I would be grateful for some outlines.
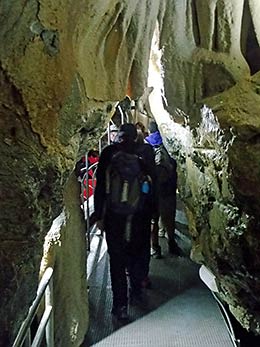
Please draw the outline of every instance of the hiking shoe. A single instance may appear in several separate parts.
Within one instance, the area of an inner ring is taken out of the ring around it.
[[[158,246],[154,247],[151,248],[151,252],[150,255],[155,259],[161,259],[162,257],[161,252],[161,248],[158,244]]]
[[[111,313],[120,321],[127,321],[129,318],[127,310],[127,307],[125,306],[121,306],[119,307],[113,307]]]

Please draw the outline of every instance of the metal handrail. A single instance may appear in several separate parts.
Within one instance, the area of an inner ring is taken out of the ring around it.
[[[228,332],[234,346],[235,347],[240,347],[240,340],[236,338],[231,321],[227,312],[224,306],[221,301],[216,294],[212,291],[211,292],[214,298],[217,302],[219,306],[224,317],[224,321],[226,325]]]
[[[26,347],[36,347],[40,346],[45,330],[46,340],[46,347],[54,347],[54,328],[53,305],[53,268],[48,267],[45,271],[39,284],[36,297],[29,309],[29,311],[18,332],[12,347],[23,347],[26,342]],[[88,197],[89,199],[88,184],[88,171],[92,169],[93,170],[92,185],[94,191],[94,183],[98,162],[88,166],[88,153],[85,154],[86,168],[85,166],[86,172],[81,181],[82,186],[84,186],[84,180],[86,177],[87,209],[87,215],[84,216],[87,224],[87,234],[89,239],[90,230],[89,217],[89,204]],[[32,342],[31,341],[31,325],[38,311],[43,295],[45,295],[45,309],[40,321],[37,331]],[[124,115],[121,107],[119,107],[121,118],[121,124],[124,124]],[[82,200],[84,212],[85,212],[84,205],[84,198],[82,194]],[[101,152],[101,138],[99,144],[99,152]],[[110,131],[108,126],[108,135]]]
[[[90,198],[89,197],[88,184],[88,175],[90,170],[93,170],[93,175],[91,181],[92,183],[93,193],[95,188],[94,181],[95,183],[96,172],[98,164],[98,162],[97,162],[95,163],[94,163],[87,168],[87,172],[85,172],[81,180],[81,190],[82,201],[84,201],[83,193],[85,188],[86,190],[86,199]],[[84,182],[86,179],[86,184],[84,184]],[[85,167],[84,169],[86,169]]]
[[[45,330],[46,340],[46,347],[54,347],[54,329],[53,306],[53,267],[48,267],[45,271],[39,284],[36,297],[31,306],[28,313],[19,330],[15,340],[12,347],[22,347],[26,339],[27,346],[36,347],[40,346]],[[32,323],[35,316],[38,311],[41,301],[45,294],[45,310],[43,314],[36,333],[31,344],[31,335],[30,328]]]
[[[86,166],[86,171],[81,180],[81,197],[84,215],[84,219],[86,223],[86,227],[87,245],[87,250],[90,251],[90,227],[91,229],[90,220],[90,215],[89,196],[89,189],[88,178],[88,174],[90,170],[93,170],[92,182],[92,186],[93,192],[94,193],[95,186],[94,183],[96,175],[97,165],[98,167],[98,162],[96,162],[89,166]],[[84,195],[84,189],[86,189],[86,200],[85,202]],[[86,180],[86,184],[84,184],[85,179]],[[86,203],[86,207],[85,209],[85,205]]]
[[[216,281],[215,276],[210,270],[203,265],[202,264],[199,271],[199,275],[201,279],[207,286],[210,290],[214,298],[218,304],[220,308],[220,312],[221,312],[224,319],[224,322],[234,347],[240,347],[240,340],[236,338],[234,330],[231,321],[227,312],[224,306],[221,301],[218,297],[219,291]]]

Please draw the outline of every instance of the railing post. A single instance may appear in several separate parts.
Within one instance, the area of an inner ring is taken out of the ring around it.
[[[45,333],[46,331],[46,341],[47,347],[54,347],[54,314],[53,310],[54,306],[53,293],[53,277],[51,277],[50,281],[46,289],[45,296],[45,307],[49,307],[48,306],[52,307],[52,309],[48,323],[47,322]]]
[[[120,105],[118,105],[118,108],[120,112],[121,118],[121,124],[124,124],[124,114],[122,109]]]
[[[90,248],[90,233],[89,214],[89,190],[88,169],[89,171],[88,154],[90,153],[86,152],[85,155],[86,174],[86,210],[85,220],[86,224],[87,236],[87,249],[89,252]],[[84,209],[84,206],[83,207]]]
[[[45,271],[42,277],[37,290],[37,295],[29,309],[28,313],[20,328],[14,341],[12,347],[20,347],[24,345],[24,342],[29,343],[29,346],[39,346],[43,334],[53,309],[52,303],[53,299],[53,290],[51,286],[50,293],[48,296],[47,302],[49,303],[47,307],[45,302],[45,310],[39,325],[35,336],[32,345],[31,345],[30,341],[31,337],[30,332],[30,327],[34,318],[37,313],[40,304],[44,294],[46,293],[46,289],[52,279],[53,272],[53,268],[48,267]],[[48,338],[50,342],[49,347],[54,347],[54,339],[53,320],[50,326],[51,332]]]
[[[31,347],[31,329],[29,328],[26,338],[25,337],[24,347]]]
[[[111,135],[110,126],[110,122],[108,123],[107,132],[107,140],[109,146],[111,143]]]

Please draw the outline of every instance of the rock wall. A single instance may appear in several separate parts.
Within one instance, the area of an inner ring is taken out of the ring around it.
[[[257,61],[259,46],[259,25],[256,14],[260,4],[256,1],[216,1],[168,1],[160,23],[161,31],[162,63],[164,70],[164,84],[168,105],[168,111],[183,127],[175,123],[169,118],[156,115],[168,147],[178,158],[179,168],[179,189],[186,204],[193,244],[192,257],[195,261],[205,264],[216,276],[223,300],[229,304],[230,309],[243,326],[260,335],[259,304],[259,266],[260,244],[257,235],[260,229],[259,220],[260,197],[259,154],[260,115],[259,102],[259,69]],[[212,109],[202,108],[203,103]]]
[[[87,301],[88,297],[87,291],[86,268],[85,269],[87,259],[86,228],[83,217],[82,211],[78,208],[79,202],[79,186],[76,176],[72,175],[64,187],[64,207],[62,212],[54,221],[48,233],[45,238],[43,256],[41,263],[40,274],[41,276],[49,265],[54,268],[54,274],[53,278],[54,288],[54,314],[55,346],[71,346],[80,345],[84,339],[85,334],[88,323],[88,305]]]
[[[37,286],[44,239],[54,219],[62,212],[64,205],[64,186],[73,172],[75,164],[85,150],[92,147],[103,132],[113,110],[113,105],[124,97],[127,91],[131,96],[141,95],[146,83],[150,45],[160,2],[145,0],[140,1],[48,0],[35,1],[5,0],[0,3],[1,16],[0,21],[0,81],[1,85],[0,94],[0,146],[1,160],[0,177],[0,240],[0,290],[1,294],[0,317],[0,345],[7,347],[13,338],[35,295]],[[75,257],[70,258],[72,268],[83,265],[80,260],[87,251],[83,243]],[[65,250],[58,253],[60,258],[66,257],[66,250],[70,249],[68,242],[72,236],[62,237],[61,247]],[[55,279],[65,274],[58,265],[55,269]],[[70,223],[66,228],[66,235],[75,234],[74,228]],[[73,216],[79,208],[79,204],[67,207]],[[81,277],[78,286],[85,289],[85,277]],[[60,280],[61,287],[55,290],[61,294],[64,287]],[[85,318],[83,324],[86,332],[88,322]],[[70,343],[78,346],[80,338]],[[82,302],[84,312],[86,301],[83,297]],[[62,341],[62,336],[57,336],[58,341]],[[64,337],[68,336],[68,332],[64,331]],[[84,329],[81,325],[81,337]],[[79,268],[79,273],[86,271]],[[73,291],[71,285],[67,290]],[[68,328],[70,323],[63,325]]]
[[[75,220],[79,234],[82,226],[79,203],[68,203],[67,194],[77,194],[72,178],[75,164],[85,150],[96,143],[113,111],[114,104],[128,93],[133,98],[142,95],[147,79],[149,52],[157,17],[159,22],[160,44],[163,49],[164,85],[170,114],[175,115],[176,109],[181,109],[190,115],[186,129],[169,120],[165,128],[156,114],[167,143],[179,158],[180,190],[186,203],[194,244],[192,256],[195,260],[206,264],[217,276],[223,296],[242,325],[259,334],[259,273],[259,242],[257,237],[259,204],[259,115],[258,104],[259,86],[258,75],[249,76],[259,70],[258,60],[260,31],[258,20],[259,4],[257,0],[240,1],[234,0],[185,1],[173,0],[123,0],[39,0],[2,0],[0,6],[0,84],[0,150],[1,156],[0,179],[0,290],[1,294],[0,317],[0,345],[8,347],[35,295],[43,250],[44,239],[54,220],[65,210],[66,220]],[[75,246],[80,249],[71,260],[71,269],[77,269],[77,298],[82,297],[82,307],[75,313],[76,319],[72,322],[70,314],[64,325],[65,331],[59,330],[56,338],[63,346],[79,345],[87,326],[87,318],[82,318],[87,311],[84,262],[85,244],[76,242],[73,222],[69,221],[61,230],[58,237],[59,247],[45,248],[44,259],[51,259],[55,252],[55,277],[61,285],[55,289],[56,297],[63,297],[68,264],[65,259]],[[205,112],[206,119],[218,126],[208,127],[198,111],[204,102],[212,107],[215,115]],[[65,292],[70,299],[73,289],[70,284]],[[68,299],[66,312],[72,311]]]

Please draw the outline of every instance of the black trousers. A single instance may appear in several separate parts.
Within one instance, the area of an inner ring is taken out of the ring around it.
[[[110,260],[110,269],[113,298],[113,307],[127,306],[128,300],[128,286],[126,272],[128,269],[131,290],[138,293],[141,289],[141,282],[147,275],[149,271],[150,251],[151,223],[151,214],[148,209],[143,211],[135,214],[132,218],[130,226],[130,237],[127,241],[125,233],[126,231],[127,217],[116,214],[111,211],[106,214],[105,219],[105,226],[106,238]]]

